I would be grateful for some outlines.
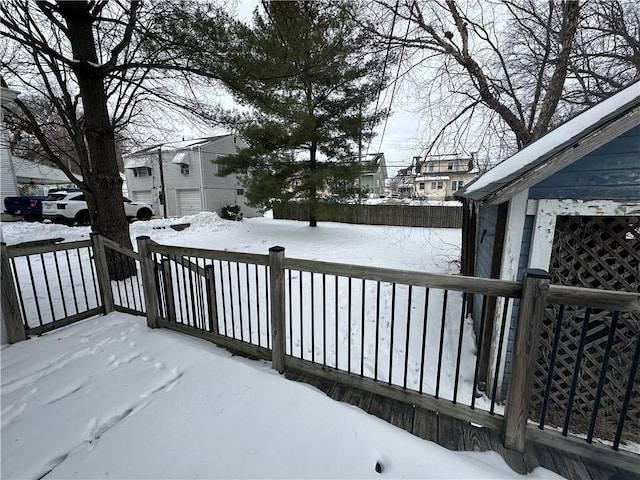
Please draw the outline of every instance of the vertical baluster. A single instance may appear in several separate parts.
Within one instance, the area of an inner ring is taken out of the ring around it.
[[[392,385],[393,369],[394,340],[395,309],[396,299],[396,285],[394,282],[392,285],[392,292],[391,315],[390,333],[389,356],[389,369],[388,384]]]
[[[312,363],[315,363],[315,314],[314,291],[314,273],[309,271],[310,275],[310,297],[311,321],[311,337]]]
[[[407,325],[405,343],[405,349],[404,356],[405,354],[404,371],[403,388],[406,389],[407,387],[408,368],[409,350],[410,343],[411,317],[412,295],[412,285],[409,285],[408,290],[407,313]]]
[[[348,320],[347,337],[347,356],[348,360],[347,365],[347,371],[351,374],[351,358],[352,354],[351,349],[351,342],[352,328],[351,324],[352,320],[352,278],[348,276],[348,315],[347,322]]]
[[[465,314],[465,307],[467,303],[467,293],[463,293],[463,298],[462,302],[460,319],[456,363],[454,382],[453,403],[457,403],[457,398],[459,382],[460,368],[462,349],[462,345],[464,336]]]
[[[374,380],[378,380],[378,359],[380,331],[380,281],[377,281],[376,296],[376,328],[374,358],[375,363],[374,368]]]
[[[618,320],[619,312],[615,311],[613,313],[606,346],[604,356],[600,377],[594,401],[594,405],[587,437],[587,442],[591,444],[593,437],[594,431],[603,390],[606,379],[611,350],[613,345]]]
[[[69,251],[65,250],[66,259],[69,273],[73,296],[75,308],[75,313],[79,313],[79,309],[76,291],[76,286],[75,281],[73,275],[71,264],[69,256]]]
[[[491,399],[490,413],[493,414],[495,410],[495,404],[497,400],[497,387],[502,357],[502,352],[504,343],[505,333],[505,329],[509,304],[509,299],[505,298],[503,303],[504,303],[501,322],[500,333],[500,338],[498,344],[498,348],[496,362],[496,368],[494,377],[492,390]]]
[[[621,410],[612,448],[617,451],[618,449],[627,415],[628,409],[635,383],[634,378],[635,380],[640,360],[640,332],[639,332],[636,339],[636,345],[634,355],[630,369],[624,398]]]
[[[482,341],[486,319],[487,297],[488,296],[484,295],[482,303],[480,321],[479,333],[477,337],[476,359],[475,364],[473,386],[471,404],[471,408],[474,410],[477,393],[479,369],[480,359],[482,355]],[[485,389],[486,391],[486,384]]]
[[[293,300],[292,299],[293,295],[292,284],[292,279],[293,271],[288,270],[288,295],[289,317],[289,348],[290,346],[289,354],[293,356],[294,352],[293,351],[293,325],[294,319],[292,307]]]
[[[27,262],[28,270],[31,284],[31,288],[33,293],[39,325],[42,326],[43,322],[42,316],[39,299],[37,294],[37,290],[34,278],[31,262],[31,256],[29,255],[25,257]],[[77,304],[76,306],[76,312],[77,310]],[[27,318],[25,314],[25,318]]]
[[[252,343],[252,328],[251,324],[252,320],[251,309],[250,281],[249,276],[249,267],[247,263],[245,263],[246,288],[247,298],[247,307],[248,325],[249,339],[249,343]],[[259,338],[258,343],[259,345]]]
[[[303,272],[299,270],[299,316],[300,338],[300,358],[304,360],[304,351],[303,346],[304,342],[303,327],[303,317],[304,319],[303,310],[303,285],[302,287],[303,279]]]
[[[423,394],[423,388],[425,365],[426,349],[427,335],[428,317],[428,313],[430,290],[428,287],[425,287],[425,298],[423,320],[421,355],[420,377],[419,384],[419,393]]]
[[[77,248],[75,249],[78,261],[78,266],[80,271],[80,275],[82,280],[82,287],[85,300],[86,309],[89,310],[88,296],[86,286],[83,264],[81,260],[80,250],[81,249]],[[44,268],[44,262],[43,264],[43,268],[46,272],[46,268]],[[46,273],[45,274],[45,280],[46,278]]]
[[[326,366],[327,354],[326,345],[327,333],[327,329],[326,300],[326,274],[322,273],[322,288],[323,296],[322,294],[323,324],[323,365]]]
[[[364,358],[365,326],[365,318],[366,314],[365,310],[366,290],[366,283],[365,279],[362,279],[362,288],[361,309],[362,307],[361,316],[361,343],[360,347],[361,365],[360,376],[363,377],[364,375],[364,364],[365,358]]]
[[[439,342],[438,358],[437,367],[436,386],[435,397],[439,398],[442,363],[443,349],[444,337],[446,322],[446,312],[447,306],[448,290],[444,290],[443,299],[443,304],[441,320],[441,324]]]
[[[572,383],[567,403],[567,410],[565,416],[562,433],[565,437],[568,431],[571,417],[573,410],[573,405],[581,368],[583,354],[589,327],[590,318],[592,309],[591,308],[587,308],[584,316],[580,341],[579,345],[572,379]]]
[[[62,283],[60,268],[58,260],[57,251],[53,253],[54,255],[56,270],[59,286],[63,309],[64,315],[66,318],[68,315],[65,296],[63,291],[67,290],[63,288]],[[25,318],[25,323],[26,321],[26,315]],[[15,271],[15,265],[14,268]],[[21,302],[22,304],[22,299]]]
[[[42,253],[40,253],[40,260],[42,265],[45,282],[46,289],[51,313],[51,317],[52,321],[56,321],[53,300],[53,299],[50,287],[48,275],[47,270],[48,270],[45,264],[44,257]],[[88,310],[88,304],[87,307]]]
[[[218,260],[220,289],[222,298],[222,311],[224,331],[224,336],[228,336],[227,318],[226,311],[226,298],[224,286],[224,276],[223,271],[222,260]]]
[[[547,375],[542,407],[540,415],[539,426],[540,429],[544,429],[546,413],[548,406],[549,398],[553,381],[553,376],[556,362],[558,347],[559,346],[565,307],[565,305],[561,303],[557,317],[549,368],[549,371]]]

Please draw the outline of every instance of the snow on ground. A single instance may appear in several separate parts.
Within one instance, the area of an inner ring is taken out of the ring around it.
[[[416,438],[353,407],[332,400],[311,387],[290,382],[274,373],[267,363],[236,358],[208,343],[167,331],[149,330],[143,318],[119,314],[91,319],[1,350],[2,478],[92,478],[346,478],[518,478],[495,453],[455,453]],[[191,217],[131,224],[131,236],[148,235],[159,243],[265,254],[270,246],[281,245],[293,257],[436,272],[456,272],[460,245],[460,230],[365,226],[325,223],[314,229],[301,222],[257,218],[235,223],[223,221],[213,214],[202,213]],[[88,238],[90,229],[16,222],[2,224],[3,240],[10,244],[37,239],[61,237],[69,241]],[[538,469],[529,478],[559,478],[546,470]],[[188,229],[178,232],[166,226],[177,223],[192,223]],[[375,462],[382,464],[382,474],[375,473]]]

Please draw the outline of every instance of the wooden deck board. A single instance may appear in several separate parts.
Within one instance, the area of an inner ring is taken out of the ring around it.
[[[325,393],[333,399],[354,405],[425,440],[431,441],[451,450],[468,451],[496,451],[512,469],[519,473],[526,473],[539,466],[555,472],[571,480],[640,480],[640,475],[598,463],[597,457],[588,459],[547,446],[532,442],[527,442],[524,454],[505,448],[499,433],[486,428],[476,427],[469,423],[418,407],[329,380],[324,379],[294,370],[286,370],[285,375],[288,379],[313,385]]]
[[[390,419],[390,423],[398,427],[410,432],[412,431],[415,407],[409,404],[395,400],[394,399]]]
[[[464,426],[461,420],[451,418],[443,415],[438,415],[438,444],[448,449],[457,451],[464,450]]]
[[[437,413],[429,411],[419,407],[416,407],[414,413],[412,428],[411,433],[423,439],[437,443]]]

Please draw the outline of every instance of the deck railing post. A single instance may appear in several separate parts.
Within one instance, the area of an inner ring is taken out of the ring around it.
[[[504,414],[504,443],[505,447],[522,452],[524,449],[529,411],[530,395],[538,349],[539,340],[550,280],[550,275],[546,271],[538,269],[530,269],[525,272],[523,280],[523,289],[519,307],[518,320],[512,358],[512,366]]]
[[[270,287],[271,330],[272,338],[272,368],[277,370],[280,373],[284,373],[285,366],[286,331],[285,318],[285,273],[283,265],[283,261],[285,253],[285,248],[276,246],[269,249]]]
[[[111,288],[111,282],[109,272],[105,245],[102,236],[97,233],[93,232],[89,235],[92,242],[96,272],[104,314],[107,314],[115,310],[113,292]]]
[[[3,241],[1,244],[1,269],[0,274],[3,280],[1,283],[1,307],[2,321],[6,330],[7,342],[11,344],[21,341],[26,340],[26,334],[14,281],[9,260],[7,245]]]
[[[150,237],[146,236],[140,236],[136,238],[138,247],[138,251],[141,267],[146,313],[148,328],[159,328],[159,320],[158,293],[156,287],[156,281],[154,263],[149,249],[149,245],[151,241]]]

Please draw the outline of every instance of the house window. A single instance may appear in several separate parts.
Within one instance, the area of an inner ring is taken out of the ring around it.
[[[447,169],[450,170],[454,170],[455,168],[455,163],[453,162],[448,162],[448,164]]]
[[[464,183],[464,182],[459,180],[457,181],[453,180],[455,181],[452,181],[452,191],[456,191],[463,187]]]
[[[180,164],[180,170],[182,175],[189,175],[190,173],[190,166],[187,164]]]
[[[440,189],[444,189],[444,182],[442,181],[432,181],[431,184],[431,189],[433,190]]]
[[[420,182],[419,184],[419,188],[420,190],[424,190],[425,188],[425,182]]]
[[[144,177],[151,176],[152,174],[152,169],[148,167],[136,167],[132,169],[134,177]]]
[[[431,163],[429,165],[429,171],[434,171],[434,165],[435,164]]]
[[[244,189],[239,188],[238,190],[237,188],[237,195],[240,196],[244,196]]]

